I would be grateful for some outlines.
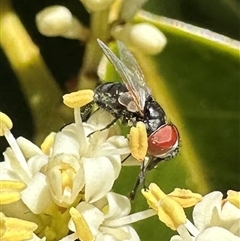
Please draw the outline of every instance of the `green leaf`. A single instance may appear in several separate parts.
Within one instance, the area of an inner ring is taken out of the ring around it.
[[[144,72],[148,84],[152,90],[154,96],[164,109],[170,121],[174,123],[179,129],[181,139],[179,156],[168,162],[159,163],[158,167],[147,174],[146,183],[156,182],[167,194],[176,187],[190,189],[194,192],[199,192],[203,195],[213,190],[219,190],[225,193],[229,189],[239,190],[239,146],[240,142],[239,131],[239,78],[240,74],[239,67],[239,42],[230,39],[212,32],[176,21],[170,19],[157,17],[148,13],[143,13],[136,18],[136,22],[149,22],[155,25],[166,35],[168,43],[164,51],[156,57],[152,58],[137,54],[141,66]],[[165,226],[161,224],[156,217],[134,224],[142,240],[149,240],[149,234],[152,240],[168,240],[174,233]],[[131,191],[139,171],[138,167],[126,168],[123,171],[115,186],[116,190],[125,194]],[[148,207],[140,192],[133,204],[133,211],[142,210]]]

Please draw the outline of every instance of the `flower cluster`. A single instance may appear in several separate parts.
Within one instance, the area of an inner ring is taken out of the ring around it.
[[[89,90],[78,91],[64,96],[64,103],[74,109],[75,122],[66,126],[59,132],[50,134],[45,140],[40,148],[28,140],[22,137],[15,139],[11,133],[12,123],[8,116],[3,113],[0,114],[1,124],[0,134],[5,136],[10,146],[4,153],[4,162],[0,163],[1,177],[1,228],[0,239],[4,241],[11,240],[74,240],[78,238],[83,241],[98,240],[139,240],[138,236],[134,230],[129,224],[155,214],[151,209],[140,213],[129,215],[131,208],[129,198],[110,191],[120,172],[122,155],[129,154],[128,140],[123,136],[114,134],[113,130],[98,131],[111,121],[111,117],[108,113],[101,110],[95,112],[86,123],[81,122],[80,107],[92,100],[93,92]]]
[[[170,241],[216,241],[214,240],[223,241],[235,241],[239,240],[240,234],[240,192],[232,191],[228,191],[228,197],[223,200],[223,193],[216,191],[210,193],[203,197],[199,194],[193,193],[189,190],[180,189],[176,188],[173,192],[166,194],[155,184],[151,183],[148,190],[143,190],[142,193],[145,196],[150,207],[157,212],[159,219],[172,229],[177,231],[179,234],[172,237]],[[194,224],[189,221],[186,216],[183,208],[194,206],[193,215]]]
[[[134,154],[140,154],[136,157],[140,163],[145,154],[145,150],[141,156],[138,148],[142,149],[146,135],[142,129],[141,123],[132,129],[130,133],[130,149],[127,138],[116,134],[114,130],[99,131],[110,122],[112,117],[106,112],[102,110],[95,111],[86,123],[82,122],[79,108],[93,99],[93,93],[90,89],[69,94],[64,96],[64,103],[74,109],[75,122],[66,126],[59,132],[50,134],[44,141],[40,148],[28,140],[22,137],[15,139],[11,133],[12,122],[4,113],[0,113],[1,126],[0,134],[5,136],[10,146],[3,154],[5,160],[0,165],[1,174],[0,183],[0,202],[1,206],[0,219],[0,237],[2,241],[8,241],[12,240],[19,241],[27,240],[36,241],[72,241],[78,239],[84,241],[96,240],[139,241],[139,236],[130,224],[155,215],[171,229],[176,230],[179,234],[172,237],[170,241],[198,241],[225,240],[238,241],[240,236],[240,192],[228,191],[228,197],[224,200],[222,193],[215,191],[203,197],[199,194],[183,189],[176,188],[173,192],[166,194],[155,184],[150,184],[149,189],[143,189],[142,192],[151,208],[140,212],[131,214],[131,206],[129,198],[111,191],[114,182],[120,173],[122,157],[128,155],[130,151]],[[194,206],[193,215],[194,224],[187,219],[183,208]]]

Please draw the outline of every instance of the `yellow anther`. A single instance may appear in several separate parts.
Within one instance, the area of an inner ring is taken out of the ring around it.
[[[94,240],[94,237],[86,221],[81,213],[76,209],[72,207],[69,211],[75,226],[76,232],[77,235],[80,240],[85,241],[90,241]]]
[[[13,203],[21,199],[21,193],[16,191],[6,192],[1,190],[0,193],[0,205],[8,204]]]
[[[5,216],[1,211],[0,214],[0,238],[3,238],[2,237],[5,233],[7,229],[6,225]],[[2,239],[0,239],[1,241]]]
[[[142,122],[138,122],[136,126],[131,128],[129,136],[129,140],[130,150],[133,157],[135,158],[140,162],[142,162],[144,159],[146,155],[148,147],[148,139],[147,135],[146,128],[145,124]]]
[[[0,190],[4,189],[8,189],[19,190],[21,191],[25,189],[26,187],[26,186],[23,182],[17,181],[4,180],[0,180]]]
[[[73,92],[69,94],[65,94],[63,97],[63,100],[64,104],[71,108],[78,108],[83,106],[93,101],[94,92],[92,90],[88,89],[84,90],[80,90],[76,92]]]
[[[12,128],[13,124],[11,120],[7,115],[2,112],[0,112],[0,136],[3,136],[5,134],[6,130],[10,130]]]
[[[227,193],[228,197],[227,195],[227,199],[228,201],[239,209],[240,209],[240,192],[235,191],[231,190],[230,189]]]
[[[53,145],[55,136],[56,134],[55,132],[51,132],[44,140],[42,144],[41,145],[41,150],[42,150],[44,154],[49,155],[50,153],[50,151]]]
[[[162,199],[159,203],[158,212],[159,219],[163,222],[170,228],[173,230],[175,230],[181,225],[186,223],[187,221],[187,219],[184,211],[181,205],[170,197],[166,196],[166,197]]]
[[[151,183],[149,186],[149,190],[146,190],[142,189],[142,193],[147,200],[147,202],[151,208],[157,211],[158,207],[158,205],[159,201],[165,197],[166,197],[166,195],[155,183]]]
[[[26,188],[26,186],[23,182],[15,181],[1,180],[0,183],[0,203],[1,205],[5,204],[9,204],[18,201],[21,197],[21,191]]]
[[[202,196],[200,194],[196,193],[194,193],[190,190],[183,189],[177,188],[175,188],[173,192],[172,192],[167,195],[176,201],[184,208],[190,207],[194,205],[202,200]]]
[[[19,219],[15,218],[10,218],[6,217],[3,213],[0,213],[0,217],[1,221],[0,224],[4,226],[4,229],[1,228],[3,231],[0,235],[2,241],[15,240],[13,241],[28,240],[33,238],[33,233],[37,228],[38,227],[35,223]]]

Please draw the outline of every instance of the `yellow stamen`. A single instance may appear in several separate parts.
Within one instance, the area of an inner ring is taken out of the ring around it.
[[[32,238],[33,237],[33,233],[37,228],[38,227],[35,223],[19,219],[15,218],[10,218],[6,217],[3,213],[0,213],[1,225],[2,223],[4,227],[5,225],[4,232],[0,234],[1,240],[2,241],[12,241],[12,240],[16,241],[27,240]]]
[[[6,188],[7,189],[13,189],[20,190],[20,191],[24,189],[25,189],[26,185],[22,182],[18,181],[0,180],[0,189]]]
[[[140,162],[142,162],[144,159],[146,155],[148,147],[147,135],[146,128],[145,124],[142,122],[138,122],[136,126],[131,128],[129,136],[129,143],[132,156],[138,160]]]
[[[63,100],[64,104],[71,108],[78,108],[83,106],[93,101],[94,92],[92,90],[88,89],[84,90],[80,90],[76,92],[73,92],[69,94],[65,94],[63,97]]]
[[[172,192],[167,195],[176,201],[183,207],[185,208],[193,206],[197,203],[201,201],[202,200],[202,196],[200,194],[196,193],[194,193],[190,190],[183,189],[177,188],[175,188],[173,192]]]
[[[149,186],[149,190],[146,190],[142,189],[142,193],[147,200],[148,203],[151,208],[157,211],[158,207],[159,200],[160,200],[167,196],[166,195],[155,183],[151,183]]]
[[[94,240],[93,234],[92,233],[86,221],[81,213],[76,209],[72,207],[70,210],[70,214],[74,223],[77,235],[80,240],[85,241],[90,241]]]
[[[5,134],[6,130],[10,130],[12,128],[13,124],[11,120],[7,115],[2,112],[0,112],[0,136],[3,136]]]
[[[0,183],[0,203],[1,205],[6,204],[12,203],[18,201],[21,197],[21,191],[26,188],[26,185],[24,183],[17,181],[13,181],[1,180]]]
[[[50,149],[52,148],[54,141],[55,136],[56,134],[55,132],[51,132],[44,140],[42,144],[41,145],[41,150],[42,150],[44,154],[49,155],[50,153]]]
[[[4,220],[5,216],[1,211],[0,213],[0,238],[3,236],[7,229],[5,219]]]
[[[230,189],[227,193],[228,197],[227,195],[227,199],[228,201],[239,209],[240,209],[240,192],[235,191],[231,190]]]
[[[170,197],[167,196],[161,200],[159,204],[158,211],[158,215],[160,220],[166,224],[167,226],[173,230],[175,230],[181,225],[186,223],[187,221],[187,219],[184,211],[182,207],[178,202],[174,200]]]

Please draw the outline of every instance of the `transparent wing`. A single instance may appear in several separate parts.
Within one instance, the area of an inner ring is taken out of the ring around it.
[[[144,78],[139,66],[136,61],[132,54],[127,49],[124,44],[119,41],[118,42],[118,46],[121,58],[121,61],[102,41],[98,40],[98,42],[103,51],[105,55],[114,66],[132,97],[134,101],[137,106],[138,110],[142,113],[145,104],[146,98],[150,93],[150,92],[145,83]]]
[[[146,95],[150,95],[151,93],[149,89],[146,84],[144,76],[141,69],[136,60],[132,54],[127,48],[121,41],[117,41],[120,58],[122,62],[126,65],[128,69],[130,69],[133,74],[135,75],[136,79],[137,80],[132,82],[133,86],[132,87],[137,90],[140,88],[144,90],[145,94]]]

